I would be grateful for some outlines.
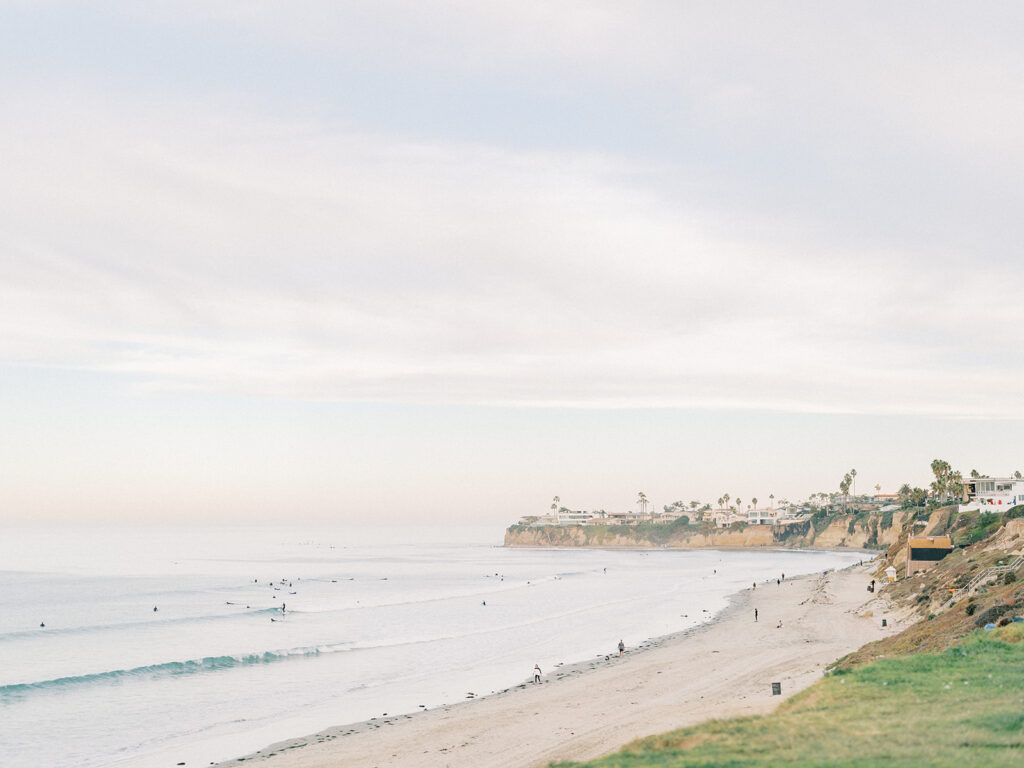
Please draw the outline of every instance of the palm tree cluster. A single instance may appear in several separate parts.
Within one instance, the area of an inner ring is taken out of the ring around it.
[[[953,470],[948,461],[936,459],[931,462],[931,469],[936,478],[931,484],[931,490],[934,497],[941,501],[948,501],[952,498],[961,498],[965,489],[961,472]]]
[[[927,493],[923,488],[913,487],[905,483],[897,491],[898,501],[903,508],[923,506],[927,498]]]
[[[743,506],[742,499],[738,497],[734,500],[727,492],[717,499],[717,508],[720,510],[730,510],[743,511]],[[757,497],[752,497],[747,507],[748,510],[757,509],[758,500]],[[774,509],[774,501],[775,497],[773,493],[769,496]],[[733,501],[735,506],[730,505],[730,501]]]
[[[856,497],[855,485],[855,481],[857,473],[857,469],[852,469],[845,474],[839,485],[840,491],[844,498],[844,502],[848,508],[850,498],[851,486],[853,489],[853,496]]]

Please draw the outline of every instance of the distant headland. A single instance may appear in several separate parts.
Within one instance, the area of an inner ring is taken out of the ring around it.
[[[725,493],[712,503],[676,501],[655,512],[645,493],[639,492],[635,510],[620,512],[573,510],[561,505],[559,496],[554,497],[549,513],[525,516],[506,530],[503,544],[510,547],[677,548],[764,547],[886,549],[895,543],[907,525],[935,528],[931,518],[937,511],[951,506],[958,511],[1008,509],[1024,499],[1024,478],[1019,471],[1008,477],[992,477],[973,470],[966,476],[939,458],[930,463],[935,479],[927,490],[904,483],[896,493],[883,493],[879,485],[869,494],[856,492],[856,469],[845,473],[836,492],[813,493],[807,500],[793,503],[770,494],[767,506],[752,497],[746,505]]]

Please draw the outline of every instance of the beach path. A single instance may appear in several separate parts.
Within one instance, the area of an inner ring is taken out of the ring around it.
[[[746,590],[717,620],[687,634],[653,642],[651,648],[607,661],[600,659],[572,667],[560,678],[480,699],[369,724],[335,728],[318,734],[273,745],[245,760],[269,768],[340,768],[350,766],[401,768],[432,766],[455,768],[534,768],[558,760],[584,760],[612,752],[634,739],[715,718],[767,713],[786,697],[818,680],[828,664],[866,643],[893,632],[898,615],[886,613],[884,598],[867,592],[868,566],[760,584],[757,590]],[[772,696],[772,682],[782,683],[782,696]],[[882,618],[887,616],[889,627],[881,628]],[[753,608],[758,608],[759,620],[754,622]]]

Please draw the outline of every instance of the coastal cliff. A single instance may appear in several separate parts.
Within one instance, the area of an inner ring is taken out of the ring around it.
[[[667,548],[773,547],[885,549],[897,541],[906,521],[912,513],[899,510],[894,513],[877,513],[840,516],[832,519],[814,519],[784,526],[756,525],[735,525],[728,528],[716,528],[701,524],[671,523],[649,523],[636,526],[602,525],[531,526],[514,525],[505,530],[504,545],[511,547]]]

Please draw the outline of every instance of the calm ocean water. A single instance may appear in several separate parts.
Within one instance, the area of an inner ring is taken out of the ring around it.
[[[648,638],[692,627],[727,605],[727,596],[759,580],[842,567],[860,559],[860,555],[817,552],[507,550],[487,541],[501,532],[328,530],[296,528],[97,529],[79,530],[0,529],[0,765],[9,768],[59,768],[201,766],[249,753],[272,742],[340,724],[462,700],[468,691],[483,695],[527,680],[536,662],[544,669],[613,652],[620,637],[631,647]]]

